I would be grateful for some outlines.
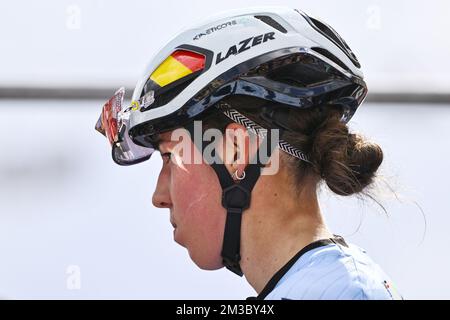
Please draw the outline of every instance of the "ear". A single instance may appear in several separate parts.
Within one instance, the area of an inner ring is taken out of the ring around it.
[[[240,176],[249,163],[252,156],[252,151],[251,140],[248,133],[247,129],[243,126],[239,124],[235,123],[230,123],[226,128],[225,132],[224,141],[224,157],[225,165],[232,176],[237,170]]]

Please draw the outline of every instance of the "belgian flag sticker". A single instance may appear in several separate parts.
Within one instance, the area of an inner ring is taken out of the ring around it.
[[[195,72],[203,70],[205,66],[205,57],[202,55],[194,52],[183,50],[178,50],[173,53],[161,63],[155,71],[151,74],[150,78],[156,86],[162,88]],[[158,89],[156,87],[152,90]]]

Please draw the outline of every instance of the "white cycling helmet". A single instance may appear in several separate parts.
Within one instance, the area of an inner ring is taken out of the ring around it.
[[[154,139],[160,133],[184,126],[192,135],[192,122],[211,112],[223,113],[232,120],[253,128],[259,127],[233,109],[224,110],[221,100],[228,96],[239,95],[255,97],[280,107],[303,109],[331,105],[340,105],[344,111],[341,121],[348,122],[366,96],[367,90],[358,60],[343,39],[329,25],[298,10],[280,7],[264,7],[237,10],[223,13],[188,29],[176,36],[155,55],[135,88],[130,106],[123,108],[124,88],[120,89],[104,106],[95,129],[107,136],[112,146],[112,155],[115,162],[121,165],[134,164],[148,159],[157,147]],[[251,191],[259,176],[261,163],[246,167],[246,178],[238,184],[234,183],[223,165],[211,164],[218,176],[223,190],[223,205],[227,210],[227,216],[222,254],[225,267],[242,276],[239,263],[241,213],[249,206]],[[307,162],[307,155],[280,140],[280,149]],[[277,127],[277,121],[269,115],[265,118]]]
[[[105,106],[106,111],[96,126],[98,130],[110,136],[110,141],[113,145],[113,158],[118,164],[129,165],[148,159],[153,149],[150,136],[181,126],[196,118],[223,98],[230,95],[249,95],[299,108],[306,108],[327,104],[338,104],[344,107],[343,121],[347,122],[368,93],[358,61],[343,39],[328,25],[297,10],[281,7],[263,7],[236,10],[220,14],[182,32],[165,45],[152,59],[134,90],[131,107],[122,108],[124,93],[121,88]],[[118,122],[111,125],[111,120]]]

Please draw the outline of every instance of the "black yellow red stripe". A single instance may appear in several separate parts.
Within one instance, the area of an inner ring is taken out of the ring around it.
[[[190,51],[182,50],[178,50],[173,53],[159,65],[157,69],[151,74],[150,79],[156,84],[161,87],[163,87],[188,75],[195,72],[203,69],[205,65],[205,58],[203,55],[195,53]]]

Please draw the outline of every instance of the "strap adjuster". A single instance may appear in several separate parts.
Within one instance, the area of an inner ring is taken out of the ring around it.
[[[222,197],[222,205],[227,211],[235,213],[241,213],[249,207],[251,194],[249,190],[245,189],[244,187],[239,184],[233,184],[223,190]]]
[[[228,207],[226,208],[227,212],[235,214],[241,214],[243,213],[243,209],[242,208]]]

